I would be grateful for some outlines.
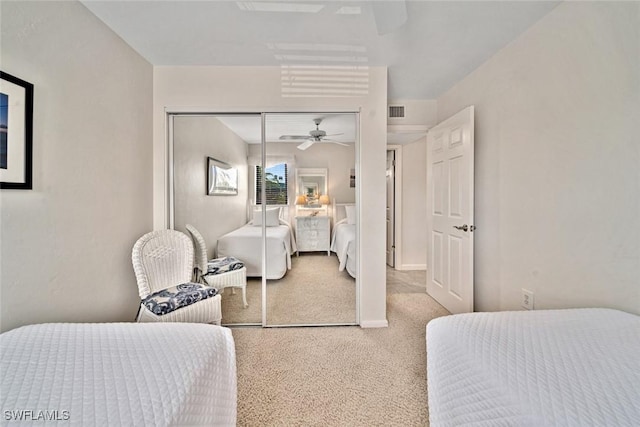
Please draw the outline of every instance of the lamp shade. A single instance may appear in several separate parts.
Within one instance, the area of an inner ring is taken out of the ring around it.
[[[304,195],[298,195],[296,199],[296,205],[305,205],[307,202],[306,196]]]
[[[330,204],[330,200],[328,195],[321,195],[319,198],[319,204],[322,205],[328,205]]]

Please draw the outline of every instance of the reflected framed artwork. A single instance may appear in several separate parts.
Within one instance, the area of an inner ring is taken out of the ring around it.
[[[0,189],[32,189],[32,168],[33,106],[33,85],[12,75],[0,71]]]
[[[238,170],[227,163],[208,157],[207,160],[207,195],[238,195]]]

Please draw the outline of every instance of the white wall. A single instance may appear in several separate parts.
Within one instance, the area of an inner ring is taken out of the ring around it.
[[[219,237],[245,224],[248,200],[247,144],[214,116],[176,116],[174,120],[174,165],[175,229],[186,232],[185,225],[192,224],[203,236],[207,244],[209,260],[214,256]],[[206,194],[207,172],[207,156],[229,164],[238,170],[238,194],[229,196],[210,196]]]
[[[419,125],[431,127],[437,124],[437,99],[425,99],[421,100],[413,99],[396,99],[387,101],[389,106],[404,106],[405,108],[404,113],[406,114],[401,118],[394,118],[388,117],[387,120],[388,125],[395,126],[401,126],[406,125],[410,126],[415,125]]]
[[[397,266],[398,269],[411,270],[426,269],[427,253],[426,223],[427,213],[426,206],[427,202],[426,185],[426,136],[417,141],[402,146],[402,187],[401,227],[402,231],[401,240],[401,265]]]
[[[131,260],[131,249],[137,238],[152,228],[152,67],[78,2],[2,2],[0,55],[3,71],[33,83],[34,89],[33,190],[4,190],[0,191],[1,274],[0,322],[3,331],[28,323],[59,322],[130,321],[134,319],[139,301]]]
[[[272,109],[290,110],[303,109],[310,111],[328,111],[333,108],[345,111],[360,109],[361,150],[356,168],[363,184],[360,189],[360,205],[363,209],[360,219],[360,262],[367,266],[360,269],[361,275],[359,279],[363,290],[360,303],[361,322],[366,326],[386,326],[385,234],[379,231],[384,230],[385,218],[384,198],[379,198],[379,189],[385,187],[386,113],[387,73],[386,67],[369,67],[369,91],[367,95],[356,97],[321,97],[313,98],[283,97],[281,91],[281,71],[279,67],[155,67],[154,72],[154,227],[162,228],[166,227],[166,167],[167,163],[165,109],[182,109],[224,111],[258,111]]]
[[[640,113],[640,3],[564,2],[516,40],[438,99],[440,121],[472,103],[476,106],[476,175],[475,296],[477,311],[519,309],[521,287],[534,291],[536,309],[599,306],[616,308],[640,314],[640,162],[638,128]]]

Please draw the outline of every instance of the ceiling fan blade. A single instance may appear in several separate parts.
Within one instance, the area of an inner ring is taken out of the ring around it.
[[[338,133],[336,134],[328,134],[324,136],[326,137],[337,136],[345,134],[343,133]]]
[[[297,146],[297,148],[301,150],[305,150],[311,146],[317,141],[310,139]]]
[[[283,135],[279,137],[279,140],[307,140],[309,137],[309,135]]]
[[[350,145],[342,142],[341,142],[329,139],[322,139],[322,142],[326,142],[335,144],[343,146],[348,146]]]

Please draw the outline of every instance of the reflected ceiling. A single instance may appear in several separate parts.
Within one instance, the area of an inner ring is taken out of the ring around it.
[[[317,114],[294,113],[290,114],[267,114],[265,122],[266,142],[288,142],[298,144],[304,139],[292,139],[285,141],[279,140],[282,135],[308,135],[311,130],[315,130],[314,119],[323,119],[318,128],[325,131],[327,135],[340,134],[331,137],[330,139],[349,144],[353,144],[356,138],[356,123],[354,114],[335,114],[323,113]],[[261,137],[261,120],[255,116],[227,115],[216,115],[218,119],[247,143],[260,143]]]

